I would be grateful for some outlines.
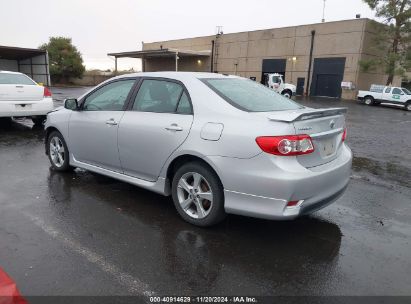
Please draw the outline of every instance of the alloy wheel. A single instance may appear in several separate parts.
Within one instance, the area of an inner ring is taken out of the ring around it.
[[[51,159],[54,165],[59,168],[63,166],[65,158],[65,151],[64,146],[61,139],[59,137],[55,136],[51,138],[50,142],[49,151]]]
[[[180,178],[178,183],[177,190],[177,195],[179,203],[184,212],[191,217],[196,219],[200,219],[204,218],[209,214],[212,209],[213,205],[213,195],[212,190],[208,181],[200,174],[196,172],[187,172]]]

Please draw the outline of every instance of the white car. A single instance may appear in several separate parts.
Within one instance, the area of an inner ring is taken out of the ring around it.
[[[30,117],[35,124],[42,124],[46,118],[47,113],[54,109],[51,93],[49,89],[38,84],[24,73],[5,71],[0,71],[0,117]]]

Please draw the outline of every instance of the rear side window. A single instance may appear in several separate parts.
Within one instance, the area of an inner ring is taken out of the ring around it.
[[[20,74],[2,73],[0,73],[0,84],[9,84],[28,85],[35,85],[35,82],[28,77],[28,76]]]
[[[390,93],[391,89],[392,88],[386,88],[385,93]]]
[[[134,111],[164,113],[170,113],[191,114],[191,105],[182,85],[174,82],[162,80],[145,79],[141,85],[136,97],[132,108]]]
[[[240,78],[215,78],[213,79],[207,79],[201,80],[206,84],[221,97],[234,106],[242,110],[250,112],[259,112],[274,111],[293,110],[303,108],[302,106],[276,93],[272,90],[254,81]]]

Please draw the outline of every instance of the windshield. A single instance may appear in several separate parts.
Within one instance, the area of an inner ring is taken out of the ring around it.
[[[30,78],[25,75],[20,74],[4,73],[0,73],[0,84],[11,84],[30,85],[35,85],[35,84]]]
[[[408,89],[404,88],[401,89],[408,95],[411,95],[411,93]]]
[[[303,108],[302,106],[264,86],[254,81],[242,78],[216,78],[212,79],[203,79],[202,81],[206,84],[221,97],[234,106],[242,110],[250,112],[261,112],[274,111],[293,110]]]

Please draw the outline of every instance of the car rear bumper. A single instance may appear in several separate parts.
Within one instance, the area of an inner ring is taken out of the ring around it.
[[[15,117],[34,116],[38,116],[47,115],[48,112],[52,111],[54,107],[53,102],[51,98],[46,98],[36,101],[0,101],[0,117]]]
[[[350,149],[344,144],[338,157],[330,163],[309,169],[301,166],[295,158],[279,158],[263,153],[251,159],[239,159],[215,157],[209,157],[215,163],[224,187],[225,201],[225,209],[227,213],[270,219],[291,219],[306,214],[314,212],[330,204],[339,198],[344,192],[348,184],[351,173],[352,154]],[[295,207],[287,207],[288,201],[300,201]]]

